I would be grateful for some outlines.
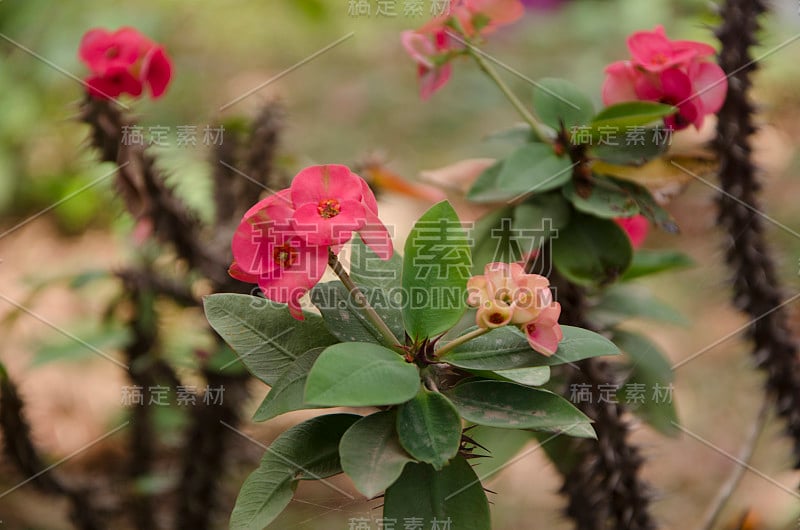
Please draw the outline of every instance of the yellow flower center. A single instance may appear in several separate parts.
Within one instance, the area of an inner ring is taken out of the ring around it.
[[[335,199],[326,199],[319,202],[317,207],[319,215],[323,218],[328,219],[337,216],[341,211],[341,207],[339,201]]]
[[[273,256],[274,262],[282,268],[286,268],[292,266],[297,261],[298,255],[297,250],[288,243],[282,245],[275,248],[273,252]]]

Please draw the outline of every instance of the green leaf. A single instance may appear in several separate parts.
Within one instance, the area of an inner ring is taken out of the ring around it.
[[[433,527],[437,520],[440,526],[449,520],[451,529],[476,530],[491,530],[490,512],[487,499],[479,478],[468,462],[459,455],[440,471],[427,464],[410,463],[406,466],[400,478],[386,491],[383,517],[400,521],[412,519],[421,523],[426,530]]]
[[[423,388],[413,399],[401,405],[397,415],[397,430],[400,442],[404,449],[417,460],[431,464],[437,471],[457,454],[460,444],[462,428],[459,413],[445,396],[437,392],[430,392]]]
[[[298,481],[302,479],[322,479],[341,472],[339,457],[339,439],[361,416],[350,414],[332,414],[311,419],[286,431],[273,442],[262,459],[259,467],[248,476],[239,493],[230,520],[230,528],[234,530],[261,530],[272,522],[290,502]]]
[[[481,476],[494,478],[495,474],[505,469],[516,455],[528,444],[535,439],[535,435],[530,431],[522,430],[512,430],[481,425],[473,425],[465,434],[482,446],[474,449],[473,453],[477,455],[484,455],[488,457],[477,460]],[[525,455],[519,455],[521,459]]]
[[[472,250],[472,274],[482,274],[486,264],[493,262],[504,262],[508,263],[516,261],[521,258],[521,252],[517,241],[511,229],[515,211],[511,206],[490,212],[477,221],[472,232],[474,244]]]
[[[400,285],[403,261],[401,255],[395,251],[389,260],[382,260],[364,243],[360,235],[355,235],[351,246],[349,275],[354,282],[361,287],[370,287],[388,291]]]
[[[344,342],[381,342],[390,347],[381,334],[367,318],[364,312],[341,282],[336,281],[317,284],[310,292],[311,302],[319,309],[325,322],[325,326],[333,336]],[[385,290],[375,287],[364,287],[360,289],[372,307],[384,321],[396,337],[405,337],[402,318],[402,300],[391,299]]]
[[[466,197],[471,201],[480,203],[487,202],[500,202],[507,201],[515,197],[516,193],[505,190],[498,187],[498,178],[503,166],[503,161],[500,160],[482,172],[475,181],[467,193]]]
[[[641,213],[652,223],[668,233],[676,234],[680,232],[679,228],[669,212],[659,205],[648,189],[632,181],[621,179],[612,179],[620,187],[624,189],[636,203]]]
[[[590,311],[590,320],[603,327],[610,327],[631,318],[644,318],[673,324],[684,325],[688,324],[688,320],[680,313],[654,296],[647,288],[639,285],[614,285],[603,291],[598,303]]]
[[[563,187],[562,192],[577,210],[598,217],[607,218],[630,217],[640,212],[636,201],[622,188],[610,180],[601,176],[595,176],[590,182],[581,182],[577,184],[571,181]]]
[[[341,343],[326,348],[319,357],[308,375],[305,392],[305,399],[308,404],[328,406],[374,406],[398,404],[407,401],[415,396],[420,384],[419,373],[416,365],[409,363],[398,353],[373,343]]]
[[[531,244],[521,245],[524,252],[529,252],[535,248],[540,247],[544,240],[549,238],[568,225],[571,217],[571,210],[563,195],[557,192],[552,193],[536,194],[517,206],[514,211],[514,217],[513,228],[518,231],[533,231],[539,245]]]
[[[512,383],[496,381],[476,381],[460,384],[445,393],[456,407],[463,418],[476,424],[499,428],[544,430],[557,432],[570,428],[570,434],[574,435],[580,432],[571,429],[583,424],[588,425],[592,421],[564,398],[546,390],[530,388]],[[592,429],[590,437],[595,437]]]
[[[670,105],[653,102],[639,101],[633,101],[612,105],[601,110],[591,121],[592,134],[598,135],[602,128],[610,128],[615,129],[620,133],[624,133],[623,129],[650,125],[675,112],[676,108]]]
[[[619,392],[619,399],[638,415],[662,434],[674,437],[681,432],[676,426],[678,418],[674,404],[671,399],[656,399],[655,391],[657,387],[666,388],[674,381],[674,375],[671,364],[659,347],[649,339],[641,334],[623,331],[615,331],[614,339],[631,360],[629,376]]]
[[[474,241],[473,255],[473,274],[483,274],[485,265],[491,262],[502,262],[509,263],[520,260],[525,255],[541,247],[545,241],[555,234],[569,222],[571,208],[560,192],[532,195],[527,201],[516,206],[493,211],[478,220],[472,233]]]
[[[253,417],[253,421],[259,422],[268,420],[285,413],[297,410],[316,408],[307,404],[304,399],[304,393],[307,376],[311,368],[323,350],[322,348],[315,348],[299,356],[285,371],[272,387]]]
[[[628,236],[613,220],[601,219],[576,212],[568,226],[559,232],[559,237],[552,240],[553,261],[557,269],[572,282],[584,285],[602,285],[612,282],[625,272],[631,261],[633,252]]]
[[[407,333],[415,340],[432,337],[445,331],[457,323],[466,306],[466,283],[471,274],[471,254],[466,234],[454,209],[446,200],[432,207],[420,218],[412,229],[405,246],[405,255],[402,277],[403,290],[407,298],[403,308],[403,318]]]
[[[588,124],[594,115],[594,109],[591,99],[570,82],[561,79],[545,78],[535,84],[533,99],[533,107],[540,120],[557,131],[562,130],[562,125],[568,131],[573,127]]]
[[[483,372],[477,375],[483,375],[493,379],[500,379],[528,386],[541,386],[548,382],[550,378],[550,366],[536,366],[530,367]]]
[[[679,251],[665,250],[656,250],[640,249],[635,252],[630,266],[620,280],[627,281],[637,278],[675,269],[690,267],[694,265],[694,261],[687,255]]]
[[[484,141],[497,141],[519,143],[528,143],[537,141],[538,139],[533,133],[529,124],[525,123],[517,123],[511,127],[490,133],[484,137]]]
[[[550,366],[574,362],[591,357],[619,354],[619,349],[610,341],[604,337],[586,329],[562,325],[561,328],[564,336],[553,356],[547,357],[532,350],[524,334],[516,328],[508,326],[495,329],[460,346],[443,356],[440,360],[467,370],[488,370],[492,371],[541,366]]]
[[[596,159],[612,164],[632,166],[640,166],[666,152],[669,146],[669,136],[649,128],[639,134],[614,138],[612,143],[610,138],[605,143],[599,143],[589,146],[588,154],[591,158]]]
[[[566,156],[558,157],[551,146],[547,144],[535,143],[526,145],[518,149],[505,159],[496,180],[496,187],[514,197],[531,193],[541,193],[561,187],[571,179],[573,162]]]
[[[403,449],[399,442],[396,429],[396,415],[394,411],[386,411],[372,414],[359,420],[342,436],[339,447],[342,469],[352,480],[358,490],[368,498],[372,498],[393,484],[400,476],[406,464],[414,461]]]
[[[206,317],[213,328],[238,354],[239,358],[253,375],[271,386],[297,357],[310,349],[327,346],[338,341],[333,336],[326,332],[321,317],[309,313],[305,313],[305,320],[299,321],[292,317],[285,306],[259,297],[237,294],[214,294],[203,298]]]

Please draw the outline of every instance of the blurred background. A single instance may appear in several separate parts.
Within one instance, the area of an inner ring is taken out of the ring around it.
[[[352,16],[348,0],[296,0],[193,2],[166,0],[73,1],[7,0],[0,2],[0,335],[0,360],[19,385],[35,441],[52,464],[74,453],[55,472],[85,480],[119,469],[128,449],[124,431],[87,446],[125,421],[132,409],[124,400],[129,383],[123,370],[97,355],[93,348],[117,355],[129,332],[107,314],[121,287],[108,274],[141,256],[133,224],[112,188],[112,164],[99,164],[87,141],[88,127],[75,120],[83,90],[72,77],[86,74],[75,53],[87,28],[131,25],[165,46],[174,61],[175,76],[165,98],[131,103],[141,126],[167,128],[166,145],[154,149],[177,192],[206,220],[213,218],[210,147],[203,139],[203,128],[240,117],[251,119],[265,101],[280,100],[286,111],[278,165],[289,175],[311,163],[354,163],[379,152],[393,172],[408,178],[462,159],[504,155],[510,146],[484,137],[519,120],[500,94],[467,60],[457,61],[452,82],[428,102],[419,101],[414,66],[402,50],[398,32],[420,26],[425,19],[404,14],[403,0],[396,1],[396,16],[379,15],[376,1],[368,15]],[[694,181],[668,205],[682,230],[681,236],[651,233],[646,248],[680,248],[695,260],[694,268],[646,280],[646,286],[687,316],[685,326],[630,321],[629,328],[647,331],[675,363],[708,347],[705,353],[676,370],[674,396],[682,425],[722,450],[736,455],[762,403],[761,376],[753,368],[748,345],[737,335],[710,348],[745,322],[730,306],[728,272],[722,263],[724,238],[715,226],[714,189]],[[484,50],[529,78],[564,77],[599,99],[604,65],[627,56],[624,39],[630,32],[663,24],[670,37],[714,42],[710,29],[716,22],[713,3],[700,0],[568,0],[530,3],[527,18],[494,36]],[[764,172],[764,210],[786,227],[800,227],[797,139],[800,135],[800,43],[800,17],[795,0],[777,1],[761,32],[760,65],[754,91],[762,127],[755,140],[756,157]],[[657,491],[653,511],[666,528],[689,528],[698,522],[735,463],[691,436],[666,437],[642,425],[633,436],[647,459],[645,475]],[[790,448],[778,422],[770,422],[751,463],[766,478],[749,471],[722,517],[732,525],[751,509],[751,528],[796,528],[800,510],[795,491],[800,476],[790,470]],[[560,476],[539,450],[494,475],[488,483],[496,529],[570,528],[561,515]],[[318,484],[304,484],[275,529],[346,529],[354,517],[379,518],[378,501],[366,502],[342,476],[333,482],[355,495],[354,501]],[[66,505],[25,486],[3,494],[25,479],[0,460],[0,529],[70,529]],[[163,307],[163,352],[187,386],[196,380],[198,353],[213,343],[200,311]],[[225,467],[218,525],[222,529],[242,480],[256,465],[264,449],[240,436]],[[766,222],[789,297],[800,288],[800,240],[791,231]],[[187,407],[159,406],[155,412],[157,444],[168,454],[181,455]],[[399,238],[430,203],[387,192],[381,195],[382,218],[396,227]],[[242,432],[265,444],[310,413],[297,411],[262,425],[243,421]],[[147,481],[126,487],[143,488],[156,495],[173,496],[179,470],[167,460]],[[237,98],[350,33],[340,44],[243,99]],[[254,382],[243,417],[248,418],[267,390]],[[530,98],[531,86],[515,75],[503,75],[523,99]],[[197,145],[179,145],[180,127],[197,127]],[[800,332],[800,309],[789,305],[794,330]]]

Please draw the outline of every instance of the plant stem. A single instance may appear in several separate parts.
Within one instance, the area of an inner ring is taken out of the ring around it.
[[[462,344],[489,332],[492,329],[486,328],[479,328],[464,335],[458,337],[434,352],[436,357],[439,357],[451,351]]]
[[[344,269],[337,257],[333,252],[329,250],[329,255],[328,264],[352,296],[357,305],[364,311],[366,317],[382,336],[386,343],[394,347],[402,348],[403,347],[385,322],[371,306],[366,297]]]
[[[737,463],[728,479],[723,485],[708,511],[700,530],[711,530],[715,527],[718,517],[736,489],[747,468],[746,464],[750,461],[755,450],[758,440],[766,425],[771,404],[769,400],[765,399],[753,423],[743,446],[738,456]]]
[[[524,120],[530,126],[533,133],[540,142],[553,143],[551,136],[544,126],[540,123],[511,90],[505,82],[500,77],[496,71],[486,60],[482,52],[473,45],[464,41],[470,54],[474,59],[480,68],[497,86]]]

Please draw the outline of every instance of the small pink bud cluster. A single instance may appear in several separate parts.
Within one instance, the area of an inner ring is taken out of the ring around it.
[[[467,284],[468,304],[473,307],[477,307],[476,323],[480,328],[489,329],[509,325],[519,326],[526,335],[529,343],[533,349],[544,355],[549,356],[555,353],[563,336],[558,320],[561,309],[559,302],[554,302],[548,279],[541,275],[525,273],[523,267],[518,263],[506,263],[494,262],[486,265],[483,275],[476,275],[469,279]]]

